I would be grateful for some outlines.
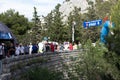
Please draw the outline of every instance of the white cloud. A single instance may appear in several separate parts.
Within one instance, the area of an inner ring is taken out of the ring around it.
[[[10,1],[6,0],[0,0],[0,13],[5,12],[7,10],[11,9],[15,9],[16,12],[17,10],[20,14],[25,15],[25,17],[29,18],[30,20],[32,18],[34,10],[33,7],[35,6],[37,9],[38,15],[42,15],[46,16],[50,11],[54,9],[54,8],[58,3],[62,3],[64,1],[62,0],[8,0]]]

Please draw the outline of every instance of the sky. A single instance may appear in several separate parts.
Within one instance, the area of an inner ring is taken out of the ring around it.
[[[18,11],[20,15],[24,15],[26,17],[30,20],[31,20],[33,16],[34,8],[32,7],[36,7],[37,13],[38,11],[38,16],[43,16],[41,15],[45,16],[52,10],[53,10],[58,3],[62,4],[64,0],[0,0],[0,13],[6,12],[7,10],[12,9],[14,9],[17,13]]]

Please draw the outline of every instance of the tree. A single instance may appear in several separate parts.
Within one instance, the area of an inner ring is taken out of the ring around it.
[[[59,9],[61,5],[59,3],[52,12],[51,10],[51,13],[48,14],[45,20],[47,21],[45,21],[47,25],[46,24],[47,28],[47,32],[48,30],[47,35],[49,38],[50,36],[50,40],[55,41],[59,41],[57,42],[62,41],[64,41],[65,37],[64,38],[65,31],[65,27],[63,25],[61,14],[61,12],[59,12]],[[56,34],[57,34],[57,35],[56,36]]]
[[[107,62],[104,56],[106,54],[104,53],[108,51],[108,49],[106,47],[100,44],[99,45],[99,41],[97,41],[95,47],[92,43],[91,40],[88,40],[83,46],[83,51],[80,52],[80,54],[79,52],[77,56],[74,56],[70,58],[71,62],[72,63],[68,63],[70,64],[65,66],[67,70],[66,71],[66,72],[68,75],[69,80],[81,80],[79,79],[84,80],[119,80],[119,78],[118,78],[114,78],[115,77],[116,77],[115,74],[116,75],[115,72],[118,73],[120,71],[117,71],[113,65]],[[110,73],[113,73],[114,75],[115,76],[113,77]],[[119,74],[117,74],[117,77],[119,77],[118,76]]]
[[[103,19],[106,15],[106,13],[110,13],[111,11],[112,6],[113,6],[119,1],[117,0],[112,1],[114,0],[103,1],[105,0],[96,0],[96,2],[95,7],[97,8],[95,8],[97,16],[101,19]]]
[[[86,43],[86,42],[89,38],[93,43],[97,41],[98,40],[99,40],[100,31],[100,27],[93,26],[87,29],[83,29],[82,32],[82,36],[81,36],[83,40],[82,39],[83,44]],[[81,16],[83,16],[83,20],[87,22],[87,21],[91,21],[100,19],[102,18],[98,18],[96,11],[96,8],[95,3],[89,0],[87,1],[89,6],[87,9],[87,13],[85,13]]]
[[[110,30],[111,31],[113,31],[114,35],[109,34],[109,37],[107,39],[108,45],[105,46],[107,46],[109,50],[106,54],[106,58],[108,62],[114,66],[115,66],[116,71],[119,71],[117,72],[113,72],[109,74],[113,76],[115,80],[119,80],[120,78],[119,74],[120,76],[120,51],[119,46],[120,48],[120,41],[119,43],[120,39],[120,33],[119,35],[120,31],[120,27],[119,18],[120,14],[117,13],[120,13],[119,8],[120,10],[120,1],[119,1],[112,7],[111,12],[111,21],[115,24],[113,29],[112,27]]]
[[[80,8],[74,7],[74,10],[70,12],[69,16],[68,17],[67,22],[68,26],[67,24],[68,28],[69,32],[68,31],[69,35],[68,33],[69,41],[73,42],[72,41],[72,30],[73,22],[77,23],[74,25],[75,29],[75,35],[74,33],[75,37],[75,42],[76,42],[80,41],[81,37],[82,33],[81,35],[82,25],[82,14],[80,12]]]
[[[26,18],[22,15],[19,14],[19,12],[15,12],[15,10],[9,9],[11,10],[7,10],[6,12],[0,14],[0,21],[4,23],[10,28],[13,33],[14,35],[15,33],[15,35],[18,39],[19,40],[23,40],[20,38],[19,37],[24,35],[27,31],[28,30],[31,28],[31,25],[28,24],[31,22],[29,22],[27,18]]]
[[[34,7],[33,18],[32,20],[34,24],[32,28],[31,29],[31,34],[33,34],[29,37],[31,37],[31,42],[35,42],[43,40],[42,39],[42,34],[41,36],[42,32],[42,28],[40,18],[39,17],[41,16],[38,16],[36,7]]]
[[[34,25],[35,27],[40,26],[42,26],[38,24],[40,23],[41,25],[40,21],[39,17],[41,17],[37,15],[37,11],[35,6],[34,8],[33,19],[32,19],[34,23]]]

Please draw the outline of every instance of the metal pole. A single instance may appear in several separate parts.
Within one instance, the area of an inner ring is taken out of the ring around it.
[[[74,42],[74,38],[75,28],[76,23],[77,22],[73,21],[72,28],[72,42]]]
[[[73,23],[72,30],[72,42],[74,42],[74,25]]]

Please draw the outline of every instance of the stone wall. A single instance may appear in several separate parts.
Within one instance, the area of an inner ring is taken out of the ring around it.
[[[65,62],[66,63],[70,61],[66,58],[71,54],[69,53],[65,54],[61,53],[54,53],[48,52],[50,53],[40,54],[25,55],[17,56],[5,59],[2,60],[2,72],[0,76],[0,80],[20,80],[20,75],[22,74],[31,68],[36,67],[34,66],[46,67],[51,70],[62,70],[62,66]]]

